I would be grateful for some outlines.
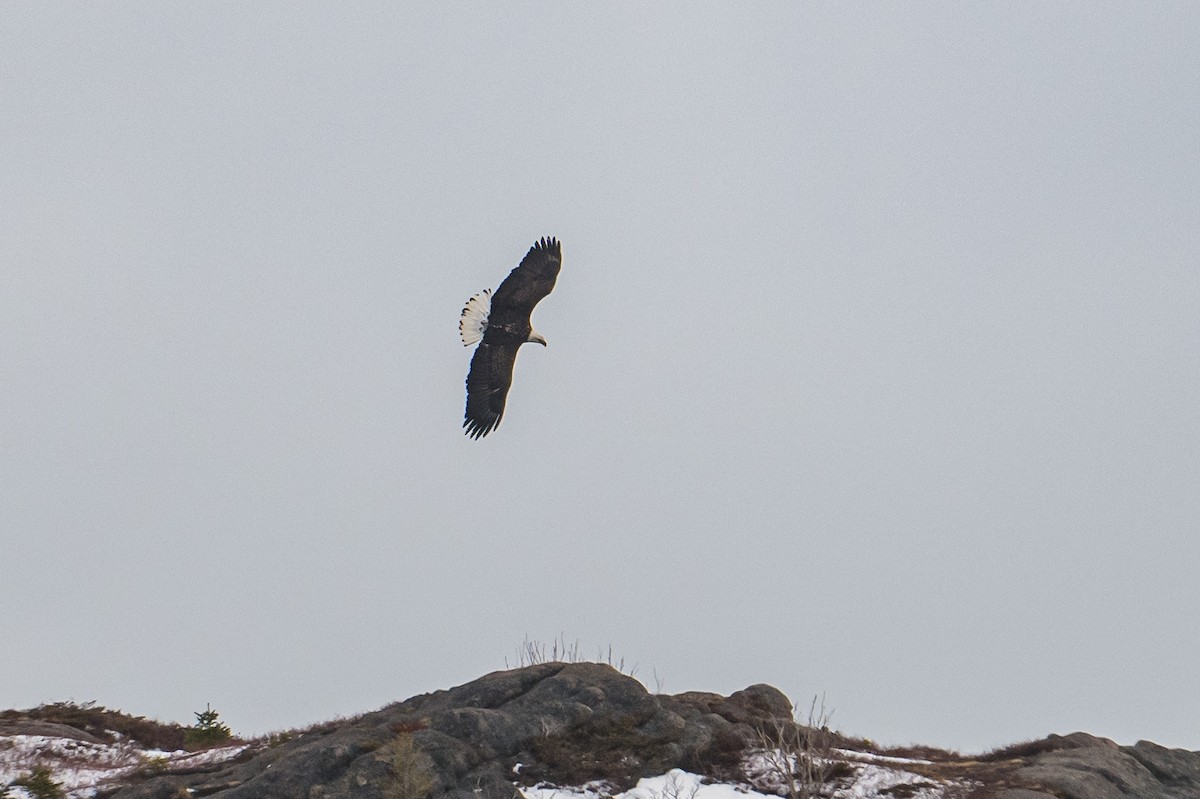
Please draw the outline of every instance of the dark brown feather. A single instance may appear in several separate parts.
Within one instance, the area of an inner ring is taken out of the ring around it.
[[[492,320],[499,312],[507,318],[522,319],[527,323],[536,304],[553,290],[561,265],[561,245],[555,238],[544,238],[533,245],[521,262],[502,282],[492,297]]]
[[[503,415],[507,394],[511,385],[513,369],[519,345],[488,343],[485,338],[478,346],[473,356],[466,384],[467,398],[464,426],[467,435],[476,439],[486,435],[498,426]]]

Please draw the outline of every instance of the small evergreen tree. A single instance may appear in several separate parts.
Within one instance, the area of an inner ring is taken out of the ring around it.
[[[63,799],[65,794],[61,785],[54,780],[50,769],[44,766],[35,766],[30,773],[13,781],[13,785],[22,787],[36,799]],[[3,793],[7,795],[7,787]]]
[[[196,712],[197,721],[195,725],[187,729],[185,733],[185,744],[188,748],[195,749],[209,748],[229,741],[233,735],[230,728],[219,720],[219,714],[206,703],[206,711]]]

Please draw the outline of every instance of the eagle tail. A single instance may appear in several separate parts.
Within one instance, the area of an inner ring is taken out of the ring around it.
[[[469,346],[481,340],[487,328],[490,308],[492,289],[485,289],[470,298],[463,309],[460,320],[460,333],[464,346]]]

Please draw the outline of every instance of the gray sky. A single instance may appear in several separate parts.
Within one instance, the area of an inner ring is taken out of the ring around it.
[[[241,4],[5,4],[0,29],[0,707],[73,698],[185,723],[209,701],[242,734],[303,725],[463,682],[504,665],[524,638],[579,640],[585,655],[610,645],[653,689],[730,691],[768,681],[801,701],[823,691],[838,728],[889,743],[920,742],[972,750],[1069,730],[1198,749],[1200,633],[1200,225],[1200,6],[1193,4],[697,4],[671,4]],[[497,284],[543,234],[565,242],[559,286],[534,315],[550,346],[522,351],[503,426],[481,442],[460,433],[468,356],[457,337],[458,312],[469,295]]]

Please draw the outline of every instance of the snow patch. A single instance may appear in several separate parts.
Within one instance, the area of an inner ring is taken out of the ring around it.
[[[765,771],[776,755],[761,753],[747,758],[746,773],[756,784],[750,785],[711,781],[697,774],[674,769],[661,776],[641,779],[636,786],[627,791],[614,794],[602,783],[591,783],[581,786],[557,786],[542,784],[532,787],[517,787],[525,799],[776,799],[787,794],[787,786],[777,779],[769,779]],[[942,799],[951,784],[939,783],[927,777],[902,769],[903,765],[922,765],[930,762],[887,757],[845,750],[832,750],[837,756],[827,762],[844,764],[849,773],[829,783],[823,796],[829,799],[895,799],[897,786],[906,786],[899,795],[916,799]],[[881,762],[857,762],[851,758],[864,759],[879,758]]]
[[[121,782],[140,769],[153,770],[218,763],[234,758],[247,748],[246,744],[210,749],[199,752],[147,750],[127,741],[110,744],[88,742],[70,738],[35,735],[0,736],[0,788],[40,767],[49,769],[52,779],[61,785],[68,799],[82,799],[96,795],[97,789]],[[24,799],[29,793],[22,788],[15,787],[10,790],[12,799]]]

